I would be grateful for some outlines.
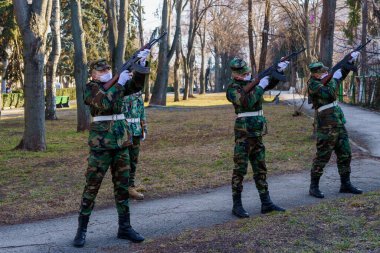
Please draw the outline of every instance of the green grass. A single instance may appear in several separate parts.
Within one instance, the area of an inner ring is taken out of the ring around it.
[[[147,110],[148,124],[148,138],[142,145],[136,179],[138,184],[144,189],[147,199],[170,196],[180,193],[230,184],[230,179],[233,167],[232,159],[234,143],[233,131],[235,115],[232,105],[204,106],[223,101],[227,104],[224,94],[200,96],[183,103],[195,104],[199,106],[180,109],[171,108],[161,109],[151,108]],[[76,133],[76,111],[72,109],[58,110],[59,120],[46,122],[47,136],[47,152],[29,152],[13,150],[22,138],[24,121],[22,117],[1,120],[0,145],[0,224],[9,224],[55,216],[77,211],[79,206],[81,193],[83,189],[88,153],[87,141],[88,133]],[[292,109],[284,105],[265,104],[264,109],[269,125],[269,133],[263,138],[267,151],[267,164],[269,175],[308,170],[314,153],[315,143],[310,137],[312,130],[311,121],[306,117],[292,117]],[[113,191],[109,173],[108,172],[97,198],[96,209],[114,205]],[[253,178],[250,171],[246,178]]]
[[[380,192],[378,191],[351,198],[338,199],[311,206],[296,209],[290,212],[265,215],[247,219],[234,221],[204,229],[189,230],[174,236],[157,238],[141,245],[133,245],[131,251],[138,252],[267,252],[380,252]]]

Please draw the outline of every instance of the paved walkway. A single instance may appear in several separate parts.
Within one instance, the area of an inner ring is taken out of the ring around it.
[[[47,252],[100,252],[110,246],[127,247],[128,242],[116,239],[117,223],[116,209],[112,208],[107,210],[95,211],[91,219],[85,248],[79,250],[70,246],[76,230],[77,222],[77,214],[65,217],[27,224],[0,227],[0,253],[6,253],[15,252],[19,253],[30,252],[42,253]],[[132,223],[135,229],[148,238],[176,233],[185,229],[209,226],[222,223],[236,219],[231,213],[232,204],[230,186],[225,186],[205,193],[180,195],[176,197],[136,203],[131,203]],[[273,177],[269,177],[269,184],[272,197],[274,202],[290,210],[295,207],[322,202],[334,198],[352,196],[348,194],[339,194],[339,177],[335,166],[329,166],[321,181],[321,188],[325,193],[327,199],[321,200],[308,196],[309,178],[308,172]],[[380,189],[380,161],[366,159],[353,162],[353,172],[352,181],[359,187],[366,191],[370,191]],[[253,215],[258,215],[260,210],[260,203],[257,192],[252,182],[245,184],[245,190],[243,196],[243,202],[247,210]]]
[[[355,106],[339,103],[339,105],[342,109],[347,120],[346,127],[349,133],[350,138],[354,139],[354,141],[368,150],[372,156],[380,157],[380,113]],[[302,103],[302,97],[296,93],[295,95],[282,92],[279,99],[287,101],[290,104],[295,105],[299,107]],[[314,110],[312,110],[310,105],[306,101],[303,106],[304,109],[312,115],[314,114]],[[277,94],[277,92],[273,92],[273,94]]]
[[[19,225],[7,226],[0,226],[0,253],[27,252],[101,252],[112,246],[126,247],[127,241],[116,239],[117,223],[117,217],[115,208],[105,210],[95,211],[90,222],[86,247],[79,250],[72,247],[71,243],[77,227],[77,215],[72,215],[60,218]],[[180,195],[175,197],[143,202],[132,202],[131,206],[132,218],[132,223],[135,229],[148,238],[181,232],[185,229],[209,226],[226,222],[236,218],[230,214],[232,203],[230,185],[201,193]],[[278,204],[290,210],[295,207],[317,203],[326,200],[320,200],[308,196],[309,178],[309,171],[301,173],[272,177],[269,174],[269,182],[272,199]],[[369,150],[371,155],[380,157],[380,114],[355,107],[341,105],[348,121],[347,126],[350,135]],[[380,190],[380,159],[366,159],[353,161],[352,166],[353,170],[352,181],[365,191]],[[335,166],[326,167],[326,172],[321,181],[321,187],[325,194],[327,199],[349,196],[349,194],[339,194],[339,177]],[[253,215],[258,215],[260,210],[260,203],[257,192],[254,187],[253,183],[246,183],[243,198],[246,209]],[[280,97],[291,104],[293,95],[284,94]],[[23,112],[13,112],[12,117]],[[297,98],[295,103],[300,103],[301,99]],[[306,110],[311,111],[306,103]]]

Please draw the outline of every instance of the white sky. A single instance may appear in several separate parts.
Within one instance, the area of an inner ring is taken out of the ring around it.
[[[144,38],[149,39],[151,33],[155,27],[160,27],[161,23],[160,18],[156,17],[157,9],[160,16],[161,16],[161,11],[162,1],[160,0],[142,0],[142,6],[144,7],[144,11],[145,11],[143,24],[144,28],[144,34],[145,32]]]

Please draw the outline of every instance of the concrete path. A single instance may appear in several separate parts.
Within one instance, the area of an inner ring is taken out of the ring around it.
[[[120,249],[127,248],[128,242],[116,239],[117,223],[116,209],[112,208],[107,210],[95,211],[91,219],[85,248],[79,250],[70,246],[76,230],[77,222],[77,215],[43,221],[34,223],[0,227],[0,253],[6,253],[15,252],[19,253],[28,252],[42,253],[47,252],[101,252],[112,246],[116,246]],[[232,200],[230,186],[225,186],[205,193],[187,194],[171,198],[136,203],[131,203],[132,223],[135,229],[148,238],[176,233],[185,229],[209,226],[222,223],[236,219],[231,213]],[[339,177],[335,166],[329,166],[321,181],[321,188],[325,193],[327,199],[321,200],[308,196],[309,178],[308,172],[272,177],[268,176],[271,195],[274,202],[290,210],[295,207],[317,203],[334,198],[352,196],[348,194],[339,194]],[[352,180],[356,185],[367,192],[380,189],[380,161],[367,159],[354,161]],[[246,182],[243,197],[243,203],[251,215],[259,215],[260,209],[260,203],[257,192],[252,182]]]
[[[347,120],[346,127],[349,133],[350,138],[351,138],[357,143],[361,146],[367,149],[371,155],[376,157],[380,157],[380,113],[359,107],[345,104],[339,102],[339,105],[342,109]],[[292,105],[297,104],[295,105],[299,107],[302,103],[302,97],[298,94],[293,95],[286,92],[281,92],[280,99],[286,101]],[[314,110],[312,110],[310,105],[306,101],[303,106],[304,111],[307,111],[310,115],[314,115]],[[276,94],[279,92],[274,92],[271,94]]]

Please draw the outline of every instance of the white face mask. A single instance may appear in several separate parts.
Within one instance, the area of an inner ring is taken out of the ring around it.
[[[103,82],[107,82],[112,79],[112,72],[107,72],[109,73],[104,74],[99,77],[99,81]]]
[[[328,73],[325,73],[321,75],[320,78],[321,79],[326,78],[324,77],[328,76]]]
[[[245,81],[250,81],[252,78],[252,74],[250,74],[244,77],[246,78],[242,79]]]

